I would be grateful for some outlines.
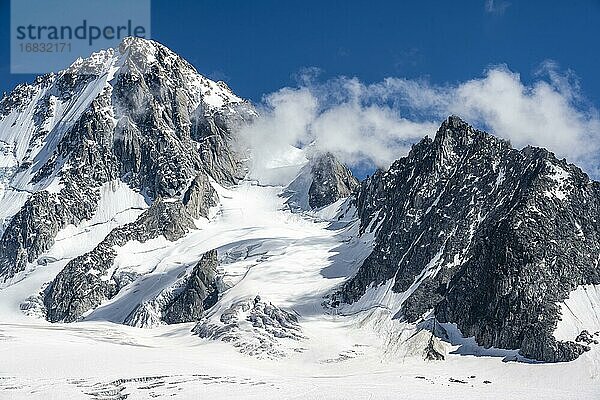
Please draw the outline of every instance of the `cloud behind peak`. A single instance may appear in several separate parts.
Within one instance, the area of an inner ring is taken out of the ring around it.
[[[509,140],[517,148],[529,145],[544,147],[580,165],[593,176],[599,176],[598,157],[600,146],[600,120],[598,111],[586,102],[574,73],[560,71],[553,62],[545,62],[530,83],[525,83],[519,74],[502,65],[490,67],[479,77],[455,84],[435,85],[427,81],[392,77],[368,85],[356,78],[339,77],[319,83],[312,74],[309,79],[300,79],[299,87],[287,87],[265,96],[258,108],[262,118],[241,130],[240,134],[264,161],[288,145],[304,146],[310,143],[318,149],[333,152],[349,165],[368,165],[386,167],[407,153],[411,145],[427,135],[433,135],[441,122],[449,115],[456,114],[477,127]]]

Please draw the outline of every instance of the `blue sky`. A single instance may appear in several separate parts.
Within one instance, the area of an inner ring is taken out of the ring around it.
[[[356,170],[370,171],[374,165],[384,167],[407,152],[410,144],[435,131],[441,120],[451,113],[460,115],[476,126],[508,139],[518,148],[530,144],[545,147],[581,166],[594,177],[600,177],[600,25],[600,0],[549,1],[479,0],[454,2],[442,1],[283,1],[267,0],[245,1],[222,0],[184,1],[152,0],[152,37],[186,58],[204,75],[227,82],[237,94],[260,105],[264,121],[246,133],[258,138],[260,143],[294,144],[316,141],[326,150],[335,152]],[[19,82],[32,80],[34,76],[9,74],[9,0],[0,0],[0,26],[4,31],[0,47],[0,91],[10,90]],[[306,70],[320,72],[316,81],[298,83]],[[276,155],[280,149],[265,149]]]
[[[489,3],[484,0],[452,2],[444,1],[263,1],[182,1],[152,0],[152,37],[184,56],[203,73],[227,81],[238,94],[256,101],[264,94],[294,83],[294,75],[303,67],[320,67],[325,78],[341,75],[358,77],[365,82],[373,82],[389,76],[413,78],[425,77],[435,83],[463,81],[481,75],[483,70],[491,64],[505,63],[514,71],[520,72],[524,80],[532,79],[541,62],[548,59],[556,60],[562,68],[573,70],[579,78],[584,94],[596,104],[600,104],[600,9],[600,1],[518,1]],[[19,81],[30,80],[30,75],[9,75],[9,0],[1,0],[0,17],[3,37],[0,46],[0,91],[10,90]]]

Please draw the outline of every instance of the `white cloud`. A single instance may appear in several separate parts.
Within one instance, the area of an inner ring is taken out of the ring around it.
[[[524,83],[519,74],[511,71],[505,66],[490,68],[481,77],[453,85],[433,85],[426,81],[391,78],[367,85],[354,78],[339,78],[316,84],[313,78],[300,80],[302,86],[295,88],[285,88],[266,96],[259,108],[260,118],[252,125],[242,129],[241,135],[260,157],[261,163],[281,156],[289,145],[305,145],[314,142],[314,147],[336,153],[343,161],[351,165],[364,163],[384,167],[407,153],[411,145],[426,135],[433,136],[442,120],[451,114],[456,114],[475,126],[507,139],[517,148],[532,145],[544,147],[578,164],[594,176],[598,176],[597,158],[600,148],[600,120],[597,110],[586,103],[576,79],[569,73],[560,72],[554,64],[548,62],[541,66],[532,83]]]
[[[448,114],[456,114],[476,126],[487,130],[499,136],[510,140],[514,147],[520,148],[529,145],[544,147],[580,165],[594,176],[598,173],[598,151],[600,147],[600,119],[597,110],[584,101],[578,83],[570,73],[561,74],[553,63],[545,63],[537,74],[537,80],[529,84],[523,83],[519,74],[511,71],[503,66],[493,68],[486,71],[483,77],[471,80],[454,86],[440,87],[423,84],[412,87],[403,82],[404,90],[398,92],[398,96],[406,95],[409,106],[442,118]],[[392,79],[388,86],[394,86]]]
[[[501,0],[486,0],[485,3],[485,10],[489,13],[502,15],[511,4],[509,2]]]

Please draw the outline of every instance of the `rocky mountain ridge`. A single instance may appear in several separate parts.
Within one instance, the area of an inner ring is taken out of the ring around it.
[[[398,160],[386,171],[378,171],[361,184],[356,200],[362,231],[374,231],[377,238],[375,248],[356,273],[333,297],[337,302],[351,304],[368,297],[370,302],[393,310],[398,318],[415,323],[431,313],[438,321],[456,323],[465,337],[474,336],[483,347],[519,349],[523,356],[544,361],[568,361],[574,359],[589,348],[572,340],[556,341],[553,334],[560,317],[560,304],[577,286],[600,283],[598,260],[600,246],[600,186],[578,168],[557,159],[547,150],[532,147],[516,150],[507,142],[473,128],[457,117],[450,117],[443,123],[433,140],[427,138],[414,146],[407,157]]]

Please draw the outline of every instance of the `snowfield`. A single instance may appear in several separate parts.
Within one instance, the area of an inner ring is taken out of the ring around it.
[[[280,195],[283,187],[263,186],[247,181],[227,190],[215,184],[221,204],[213,209],[210,220],[197,220],[198,229],[174,243],[160,238],[143,243],[130,243],[118,249],[114,269],[141,275],[116,296],[87,315],[83,321],[69,324],[52,324],[41,318],[35,295],[62,269],[69,259],[94,246],[109,230],[134,219],[146,206],[141,197],[116,184],[103,189],[102,199],[106,215],[98,215],[78,227],[70,226],[60,232],[54,247],[45,254],[46,264],[38,266],[17,282],[0,290],[0,399],[146,399],[157,398],[194,399],[202,398],[295,399],[405,399],[441,397],[448,399],[514,398],[600,399],[600,352],[597,346],[571,363],[543,364],[515,360],[516,351],[479,348],[472,339],[464,339],[448,324],[449,342],[439,343],[448,355],[444,361],[423,361],[423,350],[430,339],[429,333],[391,318],[401,297],[389,299],[383,286],[367,294],[386,307],[361,308],[360,301],[342,315],[322,306],[325,296],[352,274],[370,252],[372,236],[358,236],[351,206],[343,200],[316,212],[291,212]],[[145,329],[121,324],[139,303],[153,300],[207,251],[217,248],[224,284],[229,288],[209,312],[206,320],[218,320],[224,311],[241,300],[259,298],[298,316],[300,339],[280,338],[272,342],[273,347],[249,356],[247,349],[254,349],[256,338],[254,329],[241,327],[236,343],[201,338],[192,333],[195,323],[173,325],[151,324]],[[570,332],[568,324],[597,325],[600,298],[596,287],[575,292],[565,305],[573,311],[560,327],[560,332]],[[593,316],[588,322],[577,319],[582,312]],[[30,297],[28,310],[21,310],[23,302]],[[106,216],[121,215],[115,220]]]

